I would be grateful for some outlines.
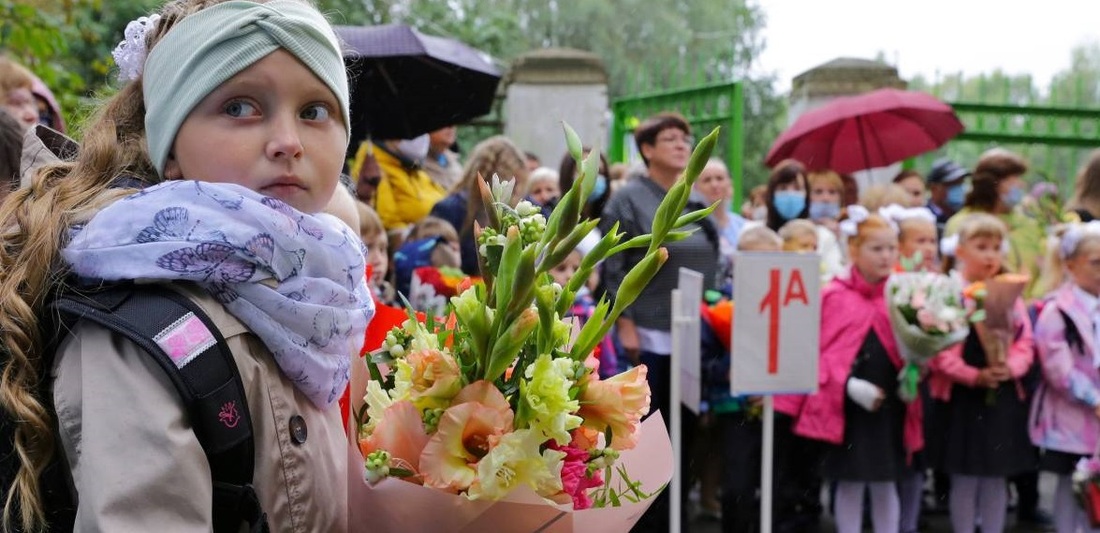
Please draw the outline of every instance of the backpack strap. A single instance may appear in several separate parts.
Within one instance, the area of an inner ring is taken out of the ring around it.
[[[247,522],[253,532],[268,532],[267,520],[252,484],[254,468],[254,448],[252,426],[241,377],[225,340],[218,329],[198,305],[186,297],[166,287],[157,285],[125,285],[90,293],[66,292],[53,302],[52,307],[69,316],[89,320],[124,336],[139,346],[158,363],[181,396],[197,437],[209,461],[213,483],[213,522],[215,531],[238,531],[242,522]]]
[[[1059,311],[1065,325],[1065,339],[1070,348],[1079,353],[1084,353],[1084,341],[1078,328],[1070,316],[1063,310],[1059,307]]]

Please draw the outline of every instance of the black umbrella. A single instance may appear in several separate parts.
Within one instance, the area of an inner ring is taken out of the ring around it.
[[[351,114],[353,139],[409,139],[445,126],[462,123],[490,112],[496,89],[501,76],[487,55],[456,40],[423,34],[406,25],[392,24],[372,27],[338,26],[336,32],[346,43],[345,60],[349,68],[352,95]]]

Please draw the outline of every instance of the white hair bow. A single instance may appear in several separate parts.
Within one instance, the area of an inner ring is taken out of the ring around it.
[[[858,225],[866,220],[869,216],[869,211],[864,207],[860,205],[851,205],[846,208],[847,218],[838,224],[840,231],[845,235],[850,237],[858,234]]]
[[[885,218],[897,222],[912,219],[923,219],[933,223],[936,223],[936,217],[927,207],[917,207],[907,208],[897,204],[890,204],[879,209],[879,214]]]
[[[1063,260],[1067,259],[1074,254],[1082,238],[1087,235],[1100,235],[1100,221],[1095,220],[1085,223],[1072,224],[1062,237],[1059,246],[1059,254]]]
[[[149,31],[154,28],[161,18],[158,13],[147,17],[143,16],[127,24],[124,33],[124,38],[111,53],[115,62],[119,67],[118,78],[120,82],[128,82],[136,79],[142,74],[147,53],[146,36]]]

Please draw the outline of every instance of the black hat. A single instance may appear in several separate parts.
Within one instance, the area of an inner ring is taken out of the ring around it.
[[[970,171],[953,161],[946,159],[940,159],[934,162],[925,180],[930,184],[945,184],[957,181],[971,175]]]

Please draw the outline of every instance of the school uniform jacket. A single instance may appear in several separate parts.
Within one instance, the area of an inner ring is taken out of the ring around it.
[[[212,484],[208,464],[178,395],[164,372],[147,353],[123,337],[93,324],[81,322],[61,345],[53,368],[54,394],[62,446],[78,494],[77,531],[148,531],[157,533],[211,531]],[[347,531],[347,443],[337,403],[320,410],[285,378],[265,345],[211,297],[193,285],[177,284],[181,292],[196,301],[216,324],[226,340],[241,375],[253,425],[255,454],[254,485],[273,532]]]
[[[1096,345],[1093,314],[1076,295],[1072,284],[1067,283],[1057,290],[1041,312],[1036,323],[1034,337],[1043,371],[1043,379],[1032,406],[1029,431],[1033,443],[1042,448],[1083,455],[1096,453],[1100,438],[1100,422],[1094,413],[1100,402],[1100,374],[1093,356]],[[1065,315],[1072,321],[1077,330],[1081,344],[1071,346],[1067,341]]]
[[[819,386],[818,392],[806,397],[794,425],[794,432],[801,436],[839,445],[844,442],[845,426],[844,409],[847,383],[856,357],[870,331],[874,331],[893,363],[900,371],[902,362],[888,317],[884,293],[886,280],[872,285],[867,282],[855,267],[851,267],[847,275],[838,276],[823,290],[821,298],[821,312]],[[905,449],[909,454],[923,449],[922,413],[920,400],[907,404],[903,433]],[[883,391],[889,395],[897,391]]]

